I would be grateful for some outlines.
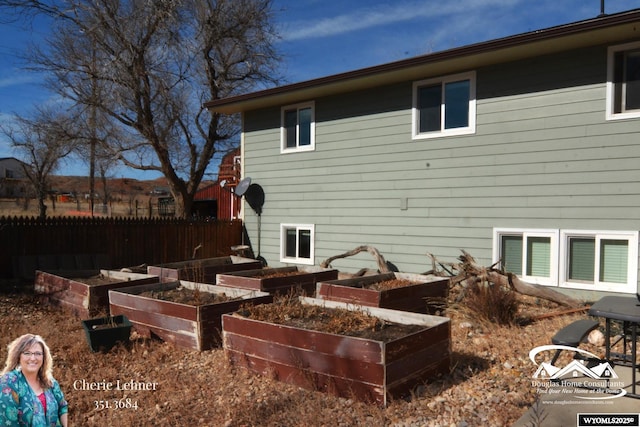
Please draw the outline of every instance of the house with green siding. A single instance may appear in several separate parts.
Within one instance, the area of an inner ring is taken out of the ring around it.
[[[530,282],[545,285],[592,300],[604,293],[632,294],[638,291],[638,232],[640,228],[640,10],[633,10],[343,73],[209,102],[211,112],[242,115],[242,171],[264,190],[264,203],[260,217],[247,206],[243,213],[251,243],[270,266],[319,265],[323,260],[365,244],[376,247],[401,272],[420,273],[432,269],[429,252],[442,261],[455,262],[463,248],[485,266],[500,261],[503,267]],[[331,265],[346,273],[376,266],[369,253],[337,260]]]

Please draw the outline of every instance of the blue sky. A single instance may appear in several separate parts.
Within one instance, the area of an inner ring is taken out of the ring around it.
[[[284,56],[282,72],[288,84],[395,61],[429,53],[595,17],[600,13],[600,0],[460,0],[444,2],[440,0],[402,0],[388,1],[366,0],[274,0],[276,22],[281,36],[277,46]],[[0,121],[7,122],[15,112],[26,115],[37,103],[56,102],[55,95],[46,91],[41,85],[42,76],[23,70],[20,56],[29,41],[39,42],[47,37],[47,25],[39,25],[32,29],[26,29],[17,24],[0,24]],[[605,12],[609,14],[640,7],[640,0],[605,0]],[[57,173],[65,175],[88,175],[88,166],[80,161],[66,163]],[[124,176],[142,179],[151,179],[157,176],[123,169],[116,172],[114,176]],[[15,155],[5,138],[0,135],[0,157]]]

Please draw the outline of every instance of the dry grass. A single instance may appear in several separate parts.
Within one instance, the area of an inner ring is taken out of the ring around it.
[[[482,325],[471,320],[461,311],[449,311],[452,321],[452,365],[450,374],[419,387],[410,399],[394,401],[384,409],[283,384],[265,376],[257,376],[228,365],[222,349],[200,352],[181,349],[159,341],[134,337],[128,346],[118,346],[107,354],[90,352],[79,319],[37,303],[30,296],[0,295],[0,357],[6,357],[6,345],[17,336],[27,332],[41,334],[53,350],[55,373],[69,402],[71,425],[80,426],[118,425],[123,426],[153,425],[158,426],[406,426],[447,426],[465,421],[468,425],[511,425],[534,404],[536,397],[530,383],[535,368],[527,358],[530,348],[548,343],[556,330],[576,319],[578,315],[554,317],[524,326]],[[97,391],[83,390],[77,387],[82,380],[89,382],[156,382],[156,390],[144,391],[105,390]],[[532,299],[521,299],[521,310],[534,314],[559,309],[553,305],[540,303]],[[110,401],[111,410],[95,408],[99,401]],[[126,408],[136,401],[139,409]],[[588,348],[596,354],[602,353],[601,349]],[[124,407],[120,409],[113,408],[119,401]]]
[[[475,283],[468,288],[464,303],[464,307],[468,308],[475,318],[486,323],[494,323],[502,325],[514,325],[518,320],[519,301],[515,292],[497,285],[489,284],[481,284]]]

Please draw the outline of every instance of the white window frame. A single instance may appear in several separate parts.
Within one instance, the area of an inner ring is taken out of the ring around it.
[[[281,154],[294,153],[298,152],[313,151],[315,150],[315,101],[310,101],[308,102],[288,105],[281,108],[281,125],[280,129],[281,139],[280,144]],[[311,111],[310,138],[310,144],[308,145],[300,146],[299,135],[299,120],[297,121],[296,128],[296,147],[286,147],[286,140],[287,132],[285,124],[285,112],[291,110],[295,109],[299,112],[301,109],[305,109],[310,107]]]
[[[280,262],[307,265],[314,265],[315,253],[315,224],[303,224],[287,223],[280,225]],[[298,247],[297,238],[300,230],[310,230],[310,256],[308,259],[297,256],[295,257],[286,257],[286,230],[296,228],[296,254],[298,251]]]
[[[470,134],[476,133],[476,71],[472,71],[463,73],[413,82],[412,119],[412,139],[425,139]],[[441,125],[439,131],[435,131],[420,133],[419,129],[420,123],[420,117],[418,107],[418,88],[439,83],[442,85],[460,80],[469,80],[470,84],[469,91],[469,109],[468,126],[449,129],[444,129],[444,123],[445,117],[444,110],[445,104],[441,102]]]
[[[560,287],[575,289],[587,289],[599,291],[606,291],[620,293],[636,293],[638,285],[637,283],[638,265],[638,231],[610,231],[578,230],[561,230],[560,239],[560,252],[562,255],[560,259]],[[599,280],[600,274],[600,246],[599,242],[604,239],[621,240],[628,240],[627,284],[617,283],[602,282]],[[569,239],[576,237],[595,238],[595,255],[594,278],[593,284],[588,284],[577,282],[570,282],[568,278],[569,250]]]
[[[525,274],[517,275],[525,281],[541,285],[554,286],[558,286],[558,244],[559,230],[555,229],[533,229],[511,228],[493,228],[493,263],[497,263],[501,259],[502,236],[513,235],[522,236],[523,239],[522,258],[523,273],[527,271],[527,248],[526,239],[530,237],[549,237],[551,250],[550,255],[550,277],[529,276]]]
[[[616,120],[625,119],[640,118],[640,109],[627,112],[615,113],[615,87],[614,83],[615,69],[614,70],[615,64],[614,57],[617,52],[640,49],[640,42],[633,42],[620,45],[608,47],[607,64],[606,104],[606,120]]]

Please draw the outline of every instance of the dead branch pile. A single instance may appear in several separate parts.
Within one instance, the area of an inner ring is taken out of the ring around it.
[[[472,284],[492,283],[525,295],[531,296],[554,302],[561,305],[573,308],[577,308],[583,306],[583,302],[556,291],[548,287],[530,283],[524,281],[511,272],[506,272],[497,268],[495,264],[489,267],[478,265],[475,259],[467,252],[461,249],[462,253],[458,259],[460,263],[443,263],[439,261],[431,254],[427,254],[432,260],[434,267],[430,274],[447,275],[451,276],[451,286],[460,285],[466,287]],[[438,266],[445,272],[439,271]]]
[[[458,257],[459,263],[447,263],[438,261],[434,255],[428,254],[432,262],[432,270],[424,274],[432,274],[451,278],[451,287],[459,285],[465,288],[473,284],[484,284],[491,283],[514,291],[521,294],[535,297],[554,302],[558,304],[572,308],[584,307],[584,303],[547,287],[525,282],[512,273],[497,269],[497,263],[489,267],[478,265],[474,257],[464,250],[461,250],[463,254]],[[363,245],[348,252],[328,258],[321,263],[321,267],[328,268],[334,260],[351,256],[366,251],[374,257],[378,266],[378,271],[373,271],[369,269],[363,269],[351,276],[358,277],[367,274],[390,272],[389,264],[375,247]]]

